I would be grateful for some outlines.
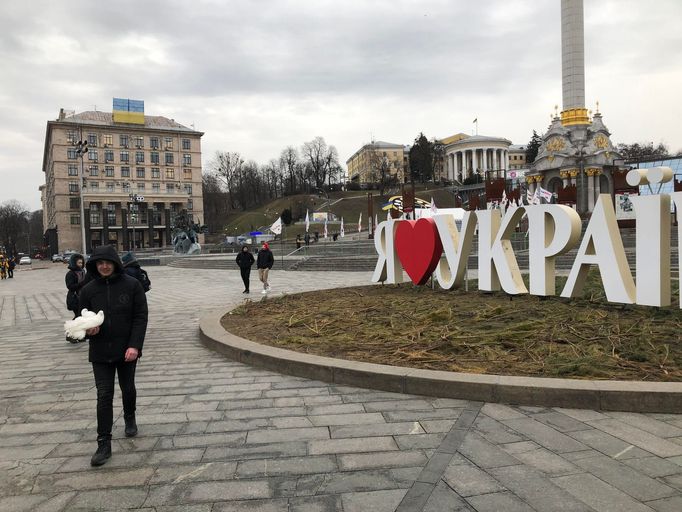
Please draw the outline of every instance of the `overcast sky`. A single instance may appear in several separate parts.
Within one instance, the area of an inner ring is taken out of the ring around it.
[[[203,165],[207,168],[216,150],[238,151],[246,158],[265,164],[289,144],[297,147],[319,135],[337,148],[342,163],[369,138],[409,145],[421,130],[430,138],[472,132],[474,117],[479,119],[479,134],[506,137],[516,144],[527,144],[533,130],[545,132],[555,105],[561,106],[560,0],[463,0],[363,1],[359,0],[257,1],[79,1],[3,1],[0,29],[0,200],[19,199],[31,209],[41,208],[38,187],[43,183],[42,162],[46,122],[57,117],[59,109],[111,111],[112,96],[144,100],[146,114],[166,116],[203,132]],[[682,0],[585,0],[586,58],[586,107],[593,109],[597,100],[614,143],[642,141],[665,142],[673,151],[682,149],[682,30]]]

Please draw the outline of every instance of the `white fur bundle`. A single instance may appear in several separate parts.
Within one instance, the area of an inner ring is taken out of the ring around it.
[[[93,312],[86,309],[83,309],[80,316],[72,320],[66,321],[64,325],[65,334],[71,338],[81,340],[85,338],[87,329],[99,326],[103,323],[104,317],[103,311],[100,311],[96,314]]]

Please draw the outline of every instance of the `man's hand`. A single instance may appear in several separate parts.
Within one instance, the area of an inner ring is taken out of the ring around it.
[[[98,334],[100,330],[100,328],[101,327],[97,326],[86,330],[86,335],[89,336],[93,336]]]
[[[139,351],[135,348],[131,347],[126,350],[125,357],[125,362],[130,362],[135,361],[138,357]]]

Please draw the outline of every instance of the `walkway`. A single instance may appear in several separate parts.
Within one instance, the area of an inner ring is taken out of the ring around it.
[[[0,350],[5,361],[0,372],[0,511],[123,510],[211,512],[240,511],[335,511],[352,512],[431,511],[682,511],[682,416],[518,407],[393,394],[299,379],[234,363],[204,348],[198,340],[198,313],[208,308],[223,308],[243,300],[238,272],[149,268],[154,290],[148,295],[151,309],[150,329],[138,373],[140,435],[132,440],[124,438],[118,395],[115,404],[114,456],[108,464],[92,470],[88,461],[94,449],[95,394],[85,344],[68,345],[60,331],[64,318],[63,266],[57,264],[41,270],[20,270],[14,280],[0,282]],[[366,283],[369,273],[272,272],[273,292],[289,292]]]

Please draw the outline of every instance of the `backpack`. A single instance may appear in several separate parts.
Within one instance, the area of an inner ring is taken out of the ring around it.
[[[139,277],[140,275],[139,280],[141,283],[146,294],[151,288],[151,282],[146,271],[144,269],[140,268]]]

